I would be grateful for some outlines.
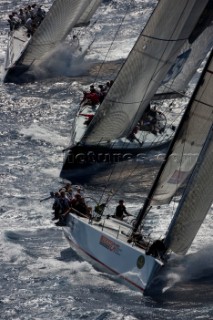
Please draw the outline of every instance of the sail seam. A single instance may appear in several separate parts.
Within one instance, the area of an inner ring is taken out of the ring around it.
[[[140,101],[128,102],[119,101],[108,99],[104,99],[110,103],[111,102],[119,104],[130,105],[138,103],[141,103],[141,99]]]
[[[198,102],[199,103],[208,107],[213,108],[213,105],[211,105],[200,100],[195,99],[194,101]]]
[[[151,39],[168,42],[175,42],[182,41],[186,41],[189,39],[187,38],[173,39],[165,39],[151,36],[145,35],[142,36],[150,39]]]
[[[26,41],[21,39],[22,38],[16,37],[13,38],[23,42],[27,42]]]

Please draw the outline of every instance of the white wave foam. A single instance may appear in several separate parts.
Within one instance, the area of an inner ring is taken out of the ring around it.
[[[67,139],[69,138],[62,137],[56,132],[50,131],[46,128],[42,127],[35,123],[33,123],[27,128],[22,128],[20,131],[20,133],[27,137],[29,137],[35,140],[40,140],[51,143],[52,145],[64,147],[67,146],[69,140]]]
[[[50,176],[57,179],[59,176],[59,169],[57,168],[50,167],[52,168],[42,168],[41,171],[43,173],[46,175]]]

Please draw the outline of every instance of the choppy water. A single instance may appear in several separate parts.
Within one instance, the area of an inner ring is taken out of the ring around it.
[[[19,86],[0,84],[0,106],[1,110],[0,127],[1,156],[0,163],[1,168],[0,175],[1,200],[0,213],[1,218],[0,241],[0,319],[26,320],[31,319],[73,319],[106,320],[179,319],[188,320],[213,318],[213,274],[212,215],[209,214],[194,243],[190,254],[179,261],[175,260],[164,271],[162,277],[165,282],[164,292],[154,297],[145,297],[116,282],[114,278],[97,271],[89,264],[78,257],[69,247],[60,228],[55,227],[51,219],[51,201],[39,201],[48,196],[50,190],[56,190],[60,184],[59,174],[63,159],[62,149],[67,148],[72,123],[81,93],[81,87],[87,83],[87,77],[74,78],[64,77]],[[134,175],[134,185],[130,176],[117,186],[118,194],[112,202],[112,207],[121,195],[125,197],[127,207],[135,213],[139,208],[143,194],[150,182],[148,176],[150,170],[148,165],[144,170],[142,181],[146,184],[142,186],[140,176]],[[2,63],[5,55],[7,35],[7,26],[4,20],[9,12],[16,6],[27,3],[29,1],[1,0],[0,7],[1,23],[0,46],[0,59]],[[105,45],[109,41],[112,30],[109,21],[114,21],[115,11],[125,7],[120,1],[106,1],[106,7],[102,7],[101,13],[107,12],[108,21],[103,28],[108,35],[102,40]],[[150,226],[157,225],[155,232],[160,233],[167,221],[156,212],[149,221]],[[94,197],[100,197],[103,190],[88,184],[85,192]],[[147,1],[134,1],[135,8],[142,6],[147,9],[145,17],[153,6]],[[97,60],[103,55],[97,43],[91,54],[90,59]],[[130,32],[122,33],[128,44],[132,43]],[[96,31],[101,28],[101,24],[96,23]],[[138,19],[138,11],[131,15]],[[126,51],[128,47],[126,43],[123,47]],[[43,1],[47,4],[51,1]]]

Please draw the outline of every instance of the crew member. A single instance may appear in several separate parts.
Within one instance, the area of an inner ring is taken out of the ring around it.
[[[114,217],[120,220],[124,220],[122,219],[126,216],[130,216],[130,214],[128,213],[124,204],[124,202],[125,201],[121,200],[120,199],[119,204],[116,208],[115,214]]]

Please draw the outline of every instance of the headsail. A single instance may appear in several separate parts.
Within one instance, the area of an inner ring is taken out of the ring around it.
[[[204,30],[203,32],[193,44],[191,45],[187,42],[182,49],[179,55],[178,55],[174,64],[170,69],[162,83],[162,86],[158,89],[157,94],[163,95],[164,98],[166,93],[167,98],[173,97],[173,93],[175,94],[180,93],[180,94],[185,92],[189,83],[199,67],[211,49],[213,45],[213,36],[212,38],[213,30],[213,25]]]
[[[36,64],[40,62],[41,57],[43,57],[57,46],[60,42],[64,40],[71,30],[76,24],[80,20],[84,17],[86,18],[89,14],[88,9],[94,6],[96,9],[96,3],[100,4],[100,0],[55,0],[52,6],[48,12],[45,18],[40,25],[33,36],[26,48],[21,57],[18,61],[19,64],[23,64],[29,66],[32,64]]]
[[[169,203],[171,199],[178,189],[189,176],[193,169],[196,163],[201,150],[205,142],[213,122],[213,93],[212,89],[213,85],[213,48],[197,85],[192,96],[173,140],[171,144],[153,185],[146,199],[146,200],[137,217],[133,232],[137,231],[138,228],[148,212],[148,208],[153,205]]]
[[[165,240],[165,244],[167,248],[178,254],[185,254],[188,250],[190,246],[209,210],[213,201],[212,184],[213,186],[213,125],[206,143],[201,153],[196,166],[180,203],[167,234]]]
[[[178,189],[188,177],[195,164],[205,141],[207,135],[213,123],[213,103],[212,105],[213,97],[213,58],[212,60],[213,51],[211,51],[209,62],[206,66],[199,81],[199,83],[189,103],[186,113],[183,118],[181,124],[181,129],[177,132],[173,146],[170,151],[170,155],[159,180],[158,181],[152,203],[168,203]]]
[[[212,23],[213,19],[213,1],[209,0],[207,5],[202,14],[199,20],[193,30],[189,38],[179,52],[174,64],[171,67],[157,92],[159,94],[159,98],[163,95],[164,99],[165,97],[169,98],[172,97],[178,93],[185,93],[188,84],[207,55],[211,49],[213,45],[213,39],[212,35],[213,31],[213,27]]]
[[[169,0],[161,0],[151,16],[147,24],[129,55],[127,60],[118,75],[114,83],[87,130],[83,138],[83,142],[89,144],[96,144],[102,141],[106,141],[116,139],[128,135],[135,126],[142,115],[145,109],[164,78],[170,67],[174,63],[173,58],[176,52],[178,52],[188,38],[208,1],[190,0],[173,1]]]
[[[73,27],[78,27],[82,26],[87,25],[89,24],[90,20],[97,9],[101,2],[101,0],[94,0],[90,2],[80,18],[77,22],[77,24]]]

